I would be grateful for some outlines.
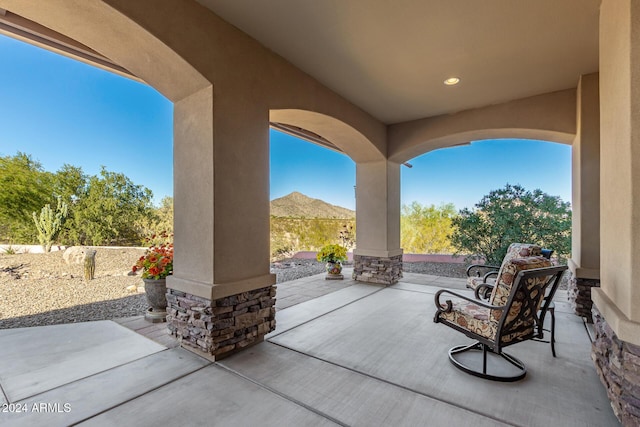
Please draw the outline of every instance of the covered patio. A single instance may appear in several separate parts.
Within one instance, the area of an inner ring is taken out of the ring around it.
[[[157,397],[159,415],[179,418],[215,413],[220,420],[246,411],[245,420],[284,406],[296,405],[302,417],[333,414],[318,421],[341,420],[351,399],[338,397],[340,389],[313,388],[314,370],[301,374],[311,396],[284,386],[296,370],[282,370],[275,361],[282,355],[288,366],[317,364],[327,371],[316,383],[350,376],[353,395],[374,406],[367,416],[397,403],[391,391],[434,403],[430,416],[482,414],[479,419],[534,426],[539,418],[569,414],[562,424],[605,425],[610,421],[603,397],[606,389],[619,419],[628,425],[639,424],[640,308],[640,179],[640,78],[640,3],[632,0],[539,0],[534,2],[447,0],[385,2],[365,0],[334,2],[179,0],[0,0],[0,32],[148,83],[174,103],[175,269],[168,281],[172,332],[186,344],[218,359],[254,343],[267,342],[192,373],[156,391],[101,415],[105,421],[130,408],[132,417],[155,417],[155,411],[138,411],[134,403]],[[442,371],[449,332],[430,324],[429,287],[414,289],[402,277],[402,248],[400,242],[400,167],[411,158],[434,150],[494,138],[529,138],[572,145],[573,178],[571,271],[573,314],[563,313],[562,325],[575,325],[573,332],[560,332],[559,359],[549,359],[544,348],[521,345],[532,376],[517,386],[496,386]],[[316,315],[291,330],[286,326],[300,304],[280,312],[276,330],[274,278],[269,269],[269,126],[293,130],[309,140],[345,153],[356,162],[357,247],[354,252],[355,278],[362,283],[307,303]],[[218,374],[250,387],[257,399],[227,399],[234,388],[191,381],[200,374],[209,378]],[[226,322],[199,314],[212,307],[232,307],[239,316]],[[213,340],[232,323],[243,340],[219,346]],[[593,353],[583,332],[582,317],[594,320],[598,332]],[[237,308],[240,300],[258,301],[249,314]],[[583,381],[600,375],[601,382],[569,386],[563,380]],[[45,352],[41,358],[44,368],[59,360]],[[416,403],[402,413],[419,412],[424,405]],[[366,396],[375,390],[383,390],[372,402]],[[178,354],[181,350],[157,351],[158,355]],[[88,347],[91,339],[83,338],[76,343]],[[379,386],[356,388],[372,380]],[[359,296],[347,306],[350,292]],[[342,296],[331,307],[332,295]]]
[[[390,425],[549,426],[619,426],[589,357],[590,338],[581,319],[572,314],[564,292],[557,293],[557,358],[553,358],[548,344],[528,341],[508,349],[527,364],[528,374],[523,381],[506,385],[472,377],[454,368],[447,359],[447,349],[469,340],[450,329],[433,323],[433,294],[443,286],[462,290],[463,280],[408,273],[398,284],[386,287],[347,280],[338,289],[277,311],[277,329],[263,342],[215,363],[178,347],[169,348],[110,321],[0,331],[0,385],[13,410],[0,414],[4,426],[124,425],[202,425],[239,426],[328,425],[359,426]],[[305,286],[320,288],[325,282],[323,274],[280,285],[301,295]]]

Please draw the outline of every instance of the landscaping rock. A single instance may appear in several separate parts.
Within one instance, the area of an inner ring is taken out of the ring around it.
[[[84,261],[85,248],[78,246],[73,246],[66,249],[63,254],[63,258],[67,265],[76,264],[82,264]]]

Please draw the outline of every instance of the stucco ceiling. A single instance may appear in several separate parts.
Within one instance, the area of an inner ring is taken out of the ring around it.
[[[575,87],[580,75],[598,71],[598,17],[600,0],[258,0],[197,0],[202,4],[344,97],[387,124],[450,113],[544,93]],[[456,86],[446,87],[442,81],[451,76],[458,76],[462,81]]]

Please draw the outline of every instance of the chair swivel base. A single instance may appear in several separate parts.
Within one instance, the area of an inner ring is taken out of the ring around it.
[[[511,355],[502,352],[498,354],[494,353],[483,344],[478,341],[470,345],[462,345],[454,347],[449,350],[449,359],[455,367],[465,372],[478,377],[494,381],[507,382],[511,382],[520,380],[524,378],[526,374],[525,364]]]

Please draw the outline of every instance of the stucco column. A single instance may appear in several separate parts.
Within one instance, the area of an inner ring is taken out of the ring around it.
[[[386,284],[396,283],[402,276],[402,250],[400,246],[400,164],[388,161],[376,161],[378,162],[357,163],[356,168],[356,243],[357,247],[354,252],[354,268],[353,279],[361,281]]]
[[[594,294],[594,301],[607,320],[612,320],[613,330],[640,345],[640,41],[640,3],[632,0],[604,0],[601,7],[600,32],[600,89],[601,111],[601,226],[601,291]],[[630,334],[631,329],[638,333]]]
[[[572,257],[568,262],[572,275],[569,290],[569,297],[576,314],[591,319],[591,287],[599,286],[600,272],[600,150],[600,127],[599,78],[598,73],[581,76],[577,90],[577,132],[572,148]]]
[[[174,159],[175,253],[174,274],[168,278],[169,328],[183,343],[209,356],[220,357],[263,339],[264,335],[274,329],[275,277],[269,270],[269,133],[268,110],[238,92],[220,89],[209,87],[175,103]]]
[[[640,405],[636,399],[640,383],[637,373],[640,369],[640,252],[640,2],[633,0],[602,0],[600,15],[600,112],[601,116],[600,213],[601,259],[600,268],[601,288],[592,289],[593,310],[596,335],[592,355],[598,372],[612,402],[612,408],[624,425],[640,425]]]

